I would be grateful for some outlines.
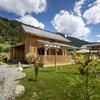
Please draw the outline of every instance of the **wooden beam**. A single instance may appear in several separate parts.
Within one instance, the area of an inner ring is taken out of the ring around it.
[[[90,53],[89,58],[90,60],[92,57],[92,50],[90,48],[89,53]]]
[[[55,67],[57,70],[57,48],[55,48]]]
[[[49,48],[45,48],[45,55],[47,55],[47,49]]]

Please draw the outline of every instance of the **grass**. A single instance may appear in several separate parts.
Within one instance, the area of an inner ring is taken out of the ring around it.
[[[5,48],[12,46],[10,44],[5,42],[6,43],[0,43],[0,47]]]
[[[66,85],[65,80],[65,76],[74,78],[75,76],[79,74],[79,73],[78,69],[79,65],[70,65],[68,66],[62,66],[64,67],[58,66],[56,71],[55,68],[55,67],[44,68],[40,68],[39,74],[38,77],[38,81],[35,80],[34,75],[34,68],[32,67],[24,69],[24,71],[26,74],[26,78],[25,78],[20,81],[23,86],[24,84],[25,88],[25,93],[21,96],[15,99],[20,100],[67,100],[64,95],[64,92],[63,92]],[[98,90],[96,91],[100,92],[100,87],[96,89]],[[98,98],[97,100],[99,100]],[[36,96],[37,95],[39,96]]]

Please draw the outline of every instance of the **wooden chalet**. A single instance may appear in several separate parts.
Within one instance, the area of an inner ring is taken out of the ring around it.
[[[57,65],[65,65],[71,63],[71,59],[72,60],[70,55],[67,50],[67,49],[71,49],[75,48],[69,45],[67,45],[70,41],[59,35],[42,29],[31,26],[24,24],[22,24],[23,31],[20,35],[20,42],[15,45],[12,46],[12,48],[11,57],[13,62],[18,61],[16,62],[20,61],[24,61],[28,62],[27,61],[25,57],[26,54],[30,52],[32,53],[32,52],[37,54],[38,56],[39,54],[39,62],[45,66],[52,66],[56,64]],[[33,62],[32,60],[31,62]]]

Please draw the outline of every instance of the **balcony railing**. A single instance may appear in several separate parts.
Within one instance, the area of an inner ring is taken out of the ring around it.
[[[39,60],[41,61],[39,62],[45,65],[52,65],[56,63],[57,64],[67,64],[71,62],[71,57],[68,55],[55,55],[57,56],[53,55],[44,55],[39,57],[41,58]]]

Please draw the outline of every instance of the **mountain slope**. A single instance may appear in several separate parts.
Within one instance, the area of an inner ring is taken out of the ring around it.
[[[70,45],[78,47],[82,47],[80,46],[84,45],[90,44],[90,42],[83,40],[81,40],[77,38],[69,36],[68,36],[65,38],[71,41],[69,44]],[[65,37],[65,35],[61,33],[55,33],[60,35],[64,37]]]
[[[91,43],[84,40],[81,40],[77,38],[68,36],[67,38],[66,36],[67,39],[71,41],[72,42],[68,44],[78,47],[81,47],[82,45],[86,45]]]
[[[14,20],[9,20],[6,18],[0,17],[0,42],[8,41],[9,42],[12,44],[16,43],[18,41],[20,33],[22,32],[22,28],[20,23],[18,21]],[[66,36],[67,39],[71,41],[71,43],[68,43],[73,46],[80,47],[83,45],[90,44],[89,42],[82,40],[81,40],[77,38],[68,36],[67,38]],[[56,33],[54,34],[58,34],[64,37],[64,34],[60,33]]]
[[[14,20],[9,20],[6,18],[0,17],[0,42],[8,41],[9,42],[13,42],[13,43],[17,41],[19,37],[19,33],[20,33],[22,29],[21,30],[21,26],[19,22]]]

